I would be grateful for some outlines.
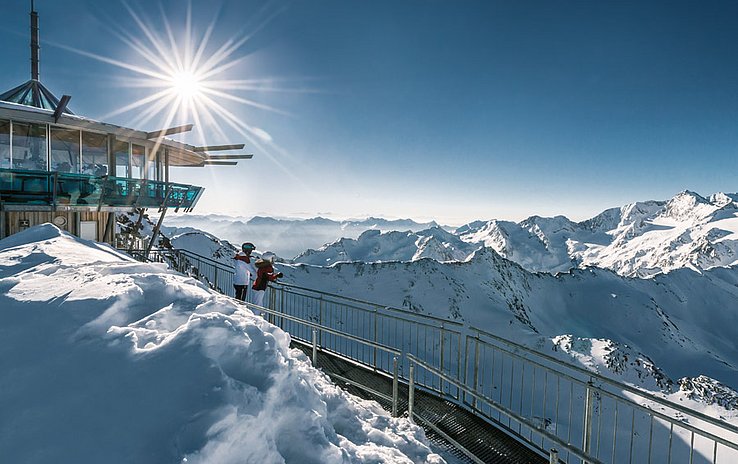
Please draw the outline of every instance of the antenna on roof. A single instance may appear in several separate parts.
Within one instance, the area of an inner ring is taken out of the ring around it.
[[[40,47],[39,42],[39,26],[38,15],[34,7],[34,0],[31,0],[31,10],[30,14],[31,20],[31,41],[30,45],[31,51],[31,79],[38,81],[39,79],[39,51]]]

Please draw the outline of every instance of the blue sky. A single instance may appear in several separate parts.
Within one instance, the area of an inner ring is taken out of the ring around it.
[[[208,188],[196,211],[251,215],[255,214],[344,217],[408,217],[457,225],[476,219],[521,219],[534,214],[586,219],[604,209],[638,200],[665,199],[686,188],[707,195],[718,191],[735,192],[738,145],[738,2],[598,2],[580,1],[502,2],[465,0],[280,1],[192,0],[193,31],[197,38],[215,21],[209,52],[236,35],[253,34],[231,57],[243,59],[214,79],[260,79],[259,89],[235,93],[278,112],[223,100],[229,111],[272,141],[245,148],[257,156],[234,167],[175,170],[174,179]],[[145,62],[114,33],[121,30],[145,38],[122,2],[78,0],[36,0],[41,17],[41,79],[56,95],[71,94],[75,113],[98,119],[151,92],[120,86],[136,74],[69,50],[74,49],[140,65]],[[0,28],[4,63],[0,87],[9,88],[28,79],[28,1],[5,2]],[[179,38],[184,32],[186,2],[129,3],[159,34],[165,15]],[[231,127],[223,126],[224,135],[204,124],[208,144],[247,141]],[[135,120],[139,109],[105,119],[124,126]],[[164,122],[164,115],[136,128],[153,131]],[[182,140],[200,144],[195,133]]]

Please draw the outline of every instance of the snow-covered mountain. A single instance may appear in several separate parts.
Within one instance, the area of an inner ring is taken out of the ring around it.
[[[683,268],[702,270],[717,266],[730,266],[738,263],[738,195],[719,193],[705,198],[694,192],[684,191],[668,201],[655,201],[639,202],[607,210],[593,218],[576,224],[564,217],[542,218],[535,216],[518,223],[499,221],[477,221],[458,228],[455,233],[467,242],[483,244],[532,271],[563,272],[575,267],[598,267],[611,269],[622,275],[644,277]]]
[[[702,375],[719,380],[734,389],[738,384],[738,272],[732,268],[715,268],[699,274],[688,269],[677,270],[648,279],[632,279],[604,269],[584,269],[556,275],[529,272],[516,263],[503,258],[490,248],[482,248],[466,262],[439,262],[428,258],[410,262],[364,263],[338,263],[328,267],[301,265],[281,267],[287,282],[410,310],[465,322],[511,340],[521,341],[537,349],[561,354],[579,352],[577,356],[567,354],[564,358],[623,381],[673,394],[680,378],[694,379]],[[563,343],[567,338],[576,342]]]
[[[228,298],[214,293],[196,280],[170,271],[162,264],[138,263],[107,246],[76,238],[46,223],[0,241],[0,446],[2,462],[15,463],[132,463],[186,462],[191,463],[316,463],[376,462],[441,464],[444,459],[432,452],[421,429],[404,419],[393,419],[375,403],[354,398],[330,382],[299,350],[289,349],[289,336]]]
[[[239,244],[248,241],[254,243],[259,251],[271,251],[284,258],[292,258],[311,248],[317,248],[341,238],[356,238],[367,230],[389,231],[404,230],[417,231],[439,226],[435,222],[419,223],[408,219],[390,220],[379,218],[370,218],[359,220],[336,221],[319,217],[308,219],[279,219],[259,216],[248,219],[242,218],[231,218],[220,215],[197,215],[187,214],[179,216],[170,216],[165,219],[168,233],[174,235],[195,229],[204,231],[235,244]]]
[[[394,231],[383,233],[379,230],[373,229],[362,233],[357,239],[343,238],[315,250],[310,249],[297,256],[294,261],[300,263],[319,265],[330,265],[337,262],[352,261],[372,262],[391,261],[411,261],[423,258],[429,258],[439,261],[461,261],[466,259],[478,246],[463,241],[457,236],[450,233],[439,227],[434,227],[429,229],[416,232],[409,231],[403,232]]]

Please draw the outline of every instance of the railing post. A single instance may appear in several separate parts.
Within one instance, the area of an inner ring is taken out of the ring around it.
[[[323,295],[320,295],[319,302],[319,324],[324,327],[324,304]],[[320,342],[322,346],[322,332],[318,335],[320,335]],[[335,336],[331,338],[335,341]]]
[[[396,355],[393,359],[393,381],[392,412],[392,416],[397,418],[398,414],[398,359]]]
[[[269,287],[270,293],[270,297],[269,308],[273,310],[276,310],[276,289],[273,287]],[[271,313],[269,313],[268,320],[270,323],[274,324],[275,322],[275,316]]]
[[[312,332],[312,362],[314,367],[317,367],[317,363],[318,343],[318,333],[317,329],[313,329]]]
[[[479,361],[479,349],[480,351],[479,342],[479,334],[478,332],[475,338],[475,354],[473,376],[473,391],[477,391],[478,383]],[[473,395],[472,400],[472,405],[475,409],[477,406],[477,397]]]
[[[444,373],[444,339],[445,331],[442,323],[439,332],[440,332],[440,372]],[[439,390],[443,393],[444,382],[443,378],[440,378],[439,385]]]
[[[549,464],[559,464],[558,453],[558,452],[555,448],[551,448],[549,452]]]
[[[374,322],[373,341],[376,345],[378,342],[378,336],[377,332],[378,326],[378,312],[375,307],[374,314]],[[373,352],[373,367],[376,372],[377,369],[377,349],[374,345]]]
[[[584,422],[583,427],[583,442],[582,449],[585,454],[589,455],[591,442],[591,428],[593,404],[593,382],[591,377],[587,384],[585,400]]]
[[[414,422],[413,418],[414,400],[414,394],[415,396],[414,387],[414,363],[411,362],[409,366],[409,381],[408,388],[409,386],[408,401],[408,417],[411,422]]]

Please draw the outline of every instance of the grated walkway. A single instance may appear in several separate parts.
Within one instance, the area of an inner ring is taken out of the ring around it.
[[[516,440],[507,433],[458,405],[423,390],[416,389],[414,411],[415,421],[426,430],[426,435],[433,444],[462,461],[471,463],[478,462],[493,464],[547,464],[549,461]],[[350,393],[365,399],[377,400],[386,410],[391,410],[392,379],[384,374],[376,372],[346,360],[338,356],[319,351],[317,366]],[[398,407],[400,412],[407,414],[408,387],[400,382]],[[313,349],[308,345],[293,341],[293,346],[302,350],[310,357]],[[475,456],[475,461],[459,450],[447,437],[458,443]]]

